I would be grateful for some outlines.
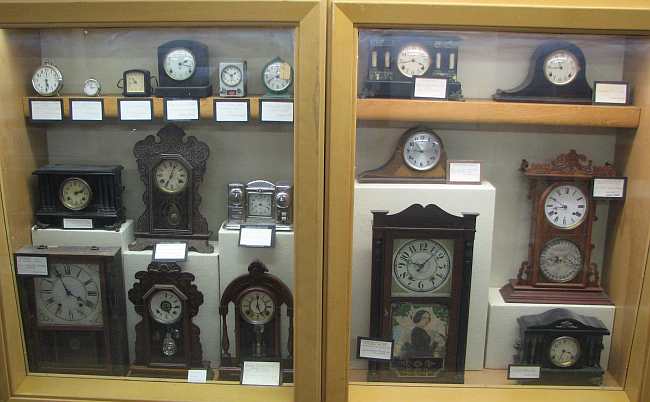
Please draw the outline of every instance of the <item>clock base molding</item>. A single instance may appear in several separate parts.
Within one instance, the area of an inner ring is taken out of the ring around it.
[[[190,87],[163,87],[162,86],[154,88],[154,95],[158,97],[181,98],[203,98],[208,97],[212,95],[212,86]]]
[[[540,368],[540,379],[536,380],[518,380],[517,383],[525,385],[570,385],[574,386],[578,385],[591,386],[597,386],[602,385],[603,381],[604,370],[597,368],[592,368],[572,369],[569,374],[566,369],[558,369]]]
[[[511,95],[504,91],[493,94],[493,100],[500,102],[508,102],[531,103],[539,103],[562,104],[592,104],[592,97],[584,98],[580,97],[576,98],[562,98],[526,96]]]
[[[142,365],[131,365],[127,373],[127,376],[136,377],[165,378],[187,379],[188,375],[188,370],[206,370],[207,374],[206,378],[210,380],[213,376],[212,370],[210,367],[210,362],[204,361],[201,366],[186,368],[151,367]]]
[[[504,300],[508,303],[540,303],[563,304],[609,305],[613,304],[602,288],[598,287],[580,289],[560,288],[562,289],[544,288],[517,284],[517,280],[511,279],[508,283],[501,288],[500,292]]]
[[[141,251],[153,248],[154,245],[158,243],[171,242],[179,242],[179,241],[187,243],[188,250],[206,254],[212,253],[214,251],[214,247],[208,242],[211,233],[203,234],[181,235],[175,235],[172,237],[168,237],[164,235],[158,235],[147,233],[139,233],[135,232],[136,240],[128,246],[128,250],[133,251]]]

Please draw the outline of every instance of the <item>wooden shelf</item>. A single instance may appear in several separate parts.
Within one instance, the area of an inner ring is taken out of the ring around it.
[[[636,128],[639,124],[641,108],[634,106],[614,106],[499,102],[488,100],[438,101],[415,99],[357,99],[357,119],[372,121],[411,121],[480,124],[509,124],[606,127],[619,128]]]

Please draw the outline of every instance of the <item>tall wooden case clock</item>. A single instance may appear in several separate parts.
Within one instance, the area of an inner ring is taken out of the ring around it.
[[[373,248],[370,337],[394,341],[394,351],[392,360],[388,362],[369,361],[369,381],[426,382],[464,383],[464,372],[474,237],[477,214],[466,213],[459,217],[448,213],[435,205],[423,206],[416,204],[399,213],[390,215],[385,211],[373,211]]]
[[[125,321],[126,316],[123,275],[120,248],[112,247],[58,247],[52,248],[27,246],[15,253],[15,263],[29,368],[33,372],[115,375],[124,375],[128,366],[128,350]],[[38,266],[48,268],[37,275],[35,271],[24,272],[24,266],[33,267]]]
[[[159,242],[170,241],[185,241],[189,248],[201,253],[212,253],[213,247],[207,242],[211,233],[208,229],[207,219],[198,211],[201,200],[199,188],[205,173],[209,150],[208,145],[192,136],[185,138],[185,132],[179,127],[173,124],[168,124],[159,131],[156,136],[150,135],[143,140],[137,142],[134,148],[134,154],[137,160],[138,170],[146,188],[143,197],[146,209],[137,221],[135,233],[136,241],[129,246],[129,250],[144,250]]]
[[[293,333],[293,299],[290,289],[278,278],[268,273],[268,269],[261,261],[253,261],[248,268],[249,273],[238,277],[227,286],[222,295],[219,307],[219,312],[222,322],[222,333],[221,366],[219,370],[219,379],[232,380],[239,380],[241,373],[241,364],[246,360],[268,360],[281,361],[284,382],[293,382],[293,361],[292,357],[293,345],[292,339]],[[235,308],[235,329],[235,352],[234,357],[230,352],[230,342],[228,333],[227,318],[231,302]],[[282,305],[286,305],[286,317],[288,324],[287,356],[283,358],[281,340],[282,318]]]
[[[193,318],[198,314],[199,308],[203,303],[203,295],[194,283],[194,275],[188,272],[181,272],[180,266],[174,263],[161,263],[151,262],[146,271],[137,272],[135,277],[138,281],[128,293],[129,300],[134,304],[135,310],[143,319],[136,324],[135,359],[128,374],[132,375],[187,378],[187,369],[204,368],[207,364],[202,361],[202,352],[199,327],[192,323]]]
[[[500,290],[505,302],[580,304],[612,304],[600,285],[599,274],[596,265],[591,262],[592,245],[591,241],[592,225],[596,218],[595,213],[596,203],[592,196],[593,177],[608,177],[615,176],[615,170],[611,165],[595,166],[586,157],[572,150],[568,153],[560,155],[549,163],[530,164],[524,160],[521,169],[529,180],[529,197],[532,201],[532,221],[528,260],[522,263],[516,279],[512,279]]]

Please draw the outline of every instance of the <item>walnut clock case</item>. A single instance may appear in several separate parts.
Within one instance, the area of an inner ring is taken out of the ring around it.
[[[22,318],[30,372],[39,372],[111,375],[125,375],[128,365],[128,354],[124,285],[120,247],[58,247],[52,248],[26,246],[14,254]],[[21,275],[21,267],[39,260],[47,264],[47,273],[43,275]]]

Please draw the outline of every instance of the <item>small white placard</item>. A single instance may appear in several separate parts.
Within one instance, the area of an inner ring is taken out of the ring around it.
[[[165,99],[166,114],[166,118],[168,121],[179,120],[199,120],[199,101],[195,99],[182,100],[170,99]]]
[[[414,97],[441,99],[447,99],[447,79],[441,78],[416,78],[414,86]]]
[[[31,119],[37,121],[59,121],[63,120],[63,116],[62,103],[60,100],[30,100],[31,110]]]
[[[593,184],[593,197],[600,198],[623,198],[625,190],[625,178],[595,178]]]
[[[70,105],[71,119],[74,121],[99,121],[103,120],[103,109],[101,100],[70,100]]]
[[[199,369],[189,369],[187,375],[187,382],[192,383],[206,383],[207,377],[207,370]]]
[[[152,102],[148,100],[119,100],[118,102],[120,110],[119,112],[120,116],[120,120],[125,121],[148,121],[152,120]]]
[[[261,100],[261,121],[268,122],[293,122],[293,101],[267,101]]]
[[[359,357],[362,358],[388,360],[392,360],[392,342],[376,340],[366,339],[360,339],[359,344]]]
[[[243,385],[255,385],[276,386],[280,385],[280,371],[281,369],[280,362],[245,361],[244,361],[243,365],[241,383]]]
[[[508,379],[539,379],[540,377],[541,370],[540,366],[513,365],[508,366]]]
[[[244,101],[221,101],[215,100],[215,121],[220,122],[246,122],[249,120],[248,111],[248,102]]]
[[[47,276],[48,272],[47,257],[33,256],[17,256],[16,261],[17,267],[17,275],[36,275]]]
[[[63,218],[63,229],[93,229],[93,219],[67,218]]]
[[[153,261],[185,261],[187,254],[187,243],[157,243],[154,248]]]
[[[274,232],[272,227],[263,227],[241,226],[240,231],[239,246],[248,247],[272,247],[273,241],[273,236]]]
[[[449,182],[466,183],[481,183],[481,162],[449,162]]]
[[[624,104],[628,103],[627,102],[628,96],[628,85],[624,83],[595,83],[595,90],[594,103]]]

